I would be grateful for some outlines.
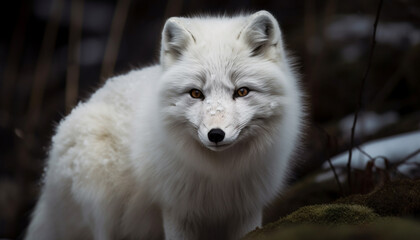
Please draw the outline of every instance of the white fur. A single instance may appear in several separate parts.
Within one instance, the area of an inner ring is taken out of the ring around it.
[[[49,155],[44,187],[26,236],[26,240],[39,239],[47,240],[58,239],[237,239],[261,224],[262,208],[279,193],[293,160],[290,156],[296,147],[303,117],[301,97],[296,78],[284,49],[277,21],[265,10],[249,16],[224,17],[171,18],[166,22],[162,35],[161,64],[128,73],[111,79],[86,102],[78,105],[58,126]],[[222,142],[216,144],[208,140],[207,133],[214,128],[221,128],[226,134]],[[239,87],[247,87],[251,90],[246,97],[232,97]],[[193,99],[188,92],[194,88],[202,91],[205,99]]]

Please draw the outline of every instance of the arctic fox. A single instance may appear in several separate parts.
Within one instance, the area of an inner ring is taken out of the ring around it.
[[[298,86],[298,80],[285,51],[280,29],[274,17],[268,11],[260,11],[254,14],[231,17],[198,17],[190,18],[174,17],[167,20],[162,33],[160,64],[134,71],[110,79],[87,101],[78,105],[59,125],[53,138],[42,192],[26,235],[26,240],[89,239],[101,240],[120,239],[238,239],[261,224],[263,208],[283,189],[286,176],[293,162],[291,155],[299,141],[303,116],[301,93]]]

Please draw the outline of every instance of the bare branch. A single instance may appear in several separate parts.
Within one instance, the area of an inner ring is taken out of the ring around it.
[[[359,146],[355,147],[364,155],[370,159],[372,161],[375,159],[365,151]]]
[[[329,133],[323,128],[317,125],[316,126],[317,128],[322,131],[327,138],[326,145],[326,150],[327,160],[332,171],[341,195],[345,194],[344,193],[342,186],[335,168],[332,163],[331,160],[330,148],[331,144],[331,137]]]
[[[373,33],[372,38],[367,67],[361,82],[361,85],[358,98],[358,101],[354,117],[354,119],[351,131],[351,135],[349,152],[349,156],[347,165],[347,169],[348,181],[349,190],[350,192],[352,188],[351,167],[352,156],[352,152],[354,145],[354,137],[357,120],[359,111],[360,111],[362,103],[362,98],[366,81],[368,75],[370,70],[373,56],[374,50],[376,43],[376,35],[378,22],[380,15],[381,9],[383,4],[383,0],[379,0],[379,3],[377,9],[375,20],[373,27]]]
[[[396,163],[394,164],[397,166],[404,163],[413,157],[419,154],[420,154],[420,148],[418,149],[413,152],[409,154],[405,157]]]
[[[335,168],[332,163],[331,161],[331,157],[329,155],[327,159],[327,160],[332,171],[333,171],[334,177],[339,188],[340,194],[343,195],[343,189],[337,173],[336,172]]]

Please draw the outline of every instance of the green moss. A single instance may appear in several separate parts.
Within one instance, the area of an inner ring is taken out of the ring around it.
[[[317,172],[309,176],[308,176],[291,186],[269,206],[264,210],[264,224],[277,221],[281,217],[285,216],[304,206],[319,204],[330,203],[340,197],[339,188],[338,190],[337,184],[334,179],[322,182],[321,184],[315,180],[317,176],[326,172]]]
[[[351,204],[357,204],[369,207],[375,210],[375,212],[383,216],[409,216],[411,217],[420,218],[420,180],[401,180],[397,181],[391,182],[376,190],[368,194],[362,195],[358,194],[337,200],[336,203]]]
[[[274,239],[303,240],[337,240],[360,239],[383,240],[415,240],[420,239],[420,223],[415,221],[399,218],[401,216],[408,216],[420,219],[420,180],[399,180],[387,184],[369,194],[361,195],[354,195],[340,199],[334,204],[318,205],[314,205],[303,207],[275,222],[269,224],[248,234],[244,239],[255,239],[270,240]],[[397,217],[386,217],[388,216],[399,216]]]
[[[369,208],[357,205],[339,204],[330,204],[328,205],[315,205],[303,207],[289,215],[276,222],[279,224],[294,224],[298,223],[311,224],[337,225],[342,224],[361,224],[371,222],[379,216],[376,214]]]
[[[420,235],[420,223],[412,221],[396,218],[377,218],[377,220],[369,224],[357,225],[351,225],[347,224],[330,227],[324,225],[314,224],[303,224],[283,225],[281,224],[274,228],[272,224],[270,231],[267,231],[266,227],[254,231],[247,235],[244,239],[248,240],[252,239],[263,240],[285,240],[341,240],[360,239],[379,240],[418,240]]]
[[[328,205],[315,205],[303,207],[283,218],[273,223],[270,223],[264,226],[264,228],[256,230],[250,234],[251,237],[254,233],[258,235],[265,234],[269,234],[272,232],[276,232],[278,228],[288,226],[301,224],[305,225],[310,224],[316,224],[328,227],[336,226],[346,224],[351,225],[364,224],[372,222],[378,218],[378,216],[372,209],[358,205],[338,204],[330,204]]]

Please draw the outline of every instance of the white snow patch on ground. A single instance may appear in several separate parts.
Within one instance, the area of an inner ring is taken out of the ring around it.
[[[420,148],[420,130],[376,140],[368,142],[360,146],[360,148],[372,157],[384,156],[388,159],[390,163],[395,163],[403,159]],[[355,147],[352,151],[352,168],[361,169],[365,169],[367,162],[371,159]],[[417,154],[398,167],[398,170],[402,173],[410,176],[410,172],[416,169],[420,163],[420,154]],[[332,165],[336,168],[344,168],[347,166],[348,158],[348,152],[344,152],[331,159]],[[379,168],[385,168],[384,159],[377,159],[375,162],[375,166]],[[327,161],[323,164],[323,168],[326,169],[330,167]]]

